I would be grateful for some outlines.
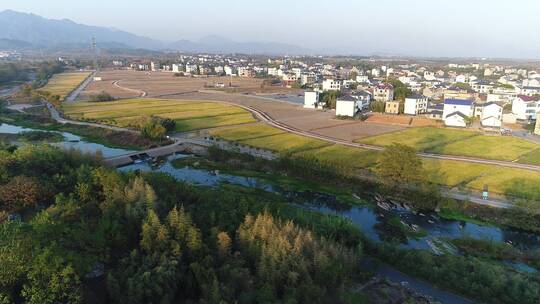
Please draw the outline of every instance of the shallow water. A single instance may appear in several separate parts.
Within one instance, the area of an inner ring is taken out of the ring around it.
[[[52,145],[61,147],[65,149],[71,149],[69,148],[77,149],[83,152],[88,153],[95,153],[100,151],[104,157],[111,157],[130,153],[135,151],[125,149],[113,148],[108,147],[101,144],[89,142],[82,140],[80,136],[67,132],[62,132],[50,131],[61,134],[64,138],[64,141],[59,142],[49,143]],[[0,133],[9,134],[19,134],[23,132],[34,131],[46,131],[48,130],[43,130],[28,128],[2,123],[0,126]]]
[[[321,193],[307,192],[287,192],[267,182],[255,178],[221,174],[216,175],[212,172],[205,170],[188,167],[176,169],[169,163],[174,159],[188,156],[179,154],[168,157],[161,165],[152,165],[148,163],[140,163],[119,168],[120,171],[131,171],[135,170],[160,172],[167,173],[178,179],[195,185],[212,186],[217,186],[223,183],[228,183],[250,187],[283,194],[290,202],[311,210],[332,214],[350,219],[369,238],[374,241],[381,241],[389,239],[387,221],[393,217],[398,217],[404,223],[408,225],[415,225],[426,232],[428,236],[416,238],[399,238],[402,247],[412,249],[432,249],[432,240],[438,240],[446,238],[471,238],[492,240],[498,242],[505,242],[523,250],[540,249],[540,236],[536,234],[508,228],[502,228],[486,225],[480,225],[461,221],[441,219],[436,213],[422,215],[400,208],[387,210],[369,205],[349,206],[336,203],[333,196]],[[373,199],[369,198],[362,198],[368,201]]]

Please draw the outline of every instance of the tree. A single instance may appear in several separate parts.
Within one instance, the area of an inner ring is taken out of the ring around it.
[[[111,95],[107,92],[105,91],[101,91],[101,92],[95,95],[90,95],[90,100],[96,102],[98,102],[113,101],[117,99]]]
[[[341,96],[341,92],[336,90],[329,90],[331,91],[327,91],[320,94],[320,100],[324,103],[327,108],[334,109],[336,108],[336,104],[337,98]]]
[[[45,200],[48,196],[45,191],[42,190],[38,182],[33,178],[22,176],[17,176],[10,180],[7,184],[0,187],[0,201],[2,204],[1,208],[9,212],[17,212],[25,208],[35,207],[41,199]]]
[[[395,143],[387,147],[381,154],[380,154],[375,171],[376,174],[381,183],[390,189],[398,189],[406,185],[415,184],[422,180],[423,173],[422,162],[420,158],[416,155],[416,151],[411,147],[404,145]]]
[[[369,106],[370,106],[370,110],[374,112],[384,113],[385,111],[385,102],[381,101],[373,101],[375,102],[371,102]]]
[[[164,137],[167,131],[165,127],[160,123],[156,120],[152,119],[149,119],[143,126],[141,132],[142,135],[150,139],[160,139]]]

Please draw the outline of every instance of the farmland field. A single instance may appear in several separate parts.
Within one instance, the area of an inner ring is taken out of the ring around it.
[[[130,99],[118,101],[97,103],[95,102],[82,102],[71,104],[64,104],[62,108],[67,116],[74,119],[99,122],[122,127],[136,127],[141,117],[153,115],[165,118],[170,118],[176,120],[176,131],[186,131],[209,128],[220,126],[248,123],[256,121],[250,113],[238,107],[214,102],[169,100],[165,99]]]
[[[537,149],[526,154],[521,156],[518,161],[521,163],[534,164],[540,165],[540,148]]]
[[[459,155],[492,159],[510,161],[516,160],[522,156],[539,148],[539,145],[537,144],[513,137],[489,136],[475,136],[430,149],[430,152],[442,154]]]
[[[70,93],[82,83],[90,74],[90,72],[71,72],[69,73],[65,73],[55,74],[48,82],[43,88],[39,89],[41,91],[48,92],[52,95],[59,95],[61,101]]]
[[[342,166],[351,166],[356,169],[372,169],[377,162],[378,152],[335,144],[330,144],[322,141],[284,132],[278,129],[264,125],[243,126],[226,129],[218,129],[211,131],[211,135],[223,138],[227,140],[239,142],[247,145],[279,152],[291,152],[298,156],[314,157],[326,162],[332,162]],[[481,191],[486,184],[491,192],[536,200],[540,199],[540,176],[537,172],[521,169],[505,168],[484,164],[473,164],[464,162],[445,160],[423,159],[424,167],[433,174],[432,179],[435,183],[452,188],[457,186]],[[481,136],[467,131],[456,130],[434,129],[440,130],[446,135],[445,140],[435,139],[440,143],[448,142],[448,138],[456,139],[465,138],[474,139]],[[536,153],[526,155],[533,160],[538,159],[540,151]],[[409,143],[418,143],[417,139],[406,137]],[[424,146],[433,146],[426,143]]]
[[[405,130],[361,139],[356,141],[356,142],[380,146],[387,146],[396,143],[407,145],[412,147],[420,151],[425,151],[450,142],[467,138],[480,135],[478,133],[469,131],[428,127],[422,128],[410,128]]]

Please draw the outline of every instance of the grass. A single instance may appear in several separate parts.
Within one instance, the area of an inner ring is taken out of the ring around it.
[[[431,149],[430,152],[442,154],[459,155],[483,158],[487,158],[499,160],[512,161],[519,159],[520,157],[538,149],[540,145],[514,137],[492,136],[475,136],[460,140]]]
[[[49,80],[47,84],[38,91],[43,91],[48,92],[52,95],[59,95],[61,101],[70,93],[82,83],[90,74],[90,72],[71,72],[69,73],[64,73],[56,74]]]
[[[254,122],[256,121],[250,113],[245,110],[238,107],[214,102],[161,99],[128,99],[118,101],[97,103],[93,102],[84,102],[73,104],[64,104],[62,107],[65,114],[73,119],[92,121],[123,127],[137,127],[141,117],[154,115],[165,118],[170,118],[176,120],[176,131],[180,132],[224,126],[241,124]]]
[[[492,167],[487,173],[471,182],[466,186],[477,190],[481,190],[485,184],[489,187],[489,191],[511,196],[524,198],[531,200],[540,201],[540,174],[537,172],[519,169],[507,168]]]
[[[518,162],[522,163],[531,164],[540,165],[540,148],[537,149],[532,151],[526,154],[521,156],[518,161]]]
[[[419,151],[424,151],[433,153],[493,159],[496,160],[513,161],[517,160],[521,162],[535,164],[540,164],[540,145],[514,137],[490,136],[485,136],[478,132],[462,130],[430,127],[422,127],[420,128],[411,128],[401,131],[384,134],[356,140],[356,142],[380,146],[386,146],[396,143],[407,145],[412,147]]]
[[[307,156],[333,162],[339,165],[345,165],[352,166],[356,169],[372,169],[377,160],[378,152],[329,143],[314,139],[284,132],[276,128],[264,125],[235,127],[226,129],[217,129],[210,132],[214,136],[248,145],[281,153],[290,152],[298,156]],[[446,160],[423,159],[424,166],[430,172],[435,172],[429,179],[443,186],[468,188],[481,191],[486,184],[490,192],[535,200],[540,200],[540,175],[536,172],[522,169],[506,168],[489,165]],[[469,134],[469,139],[473,141],[477,138],[484,137],[468,131],[439,129],[433,128],[422,128],[449,131],[457,131],[457,133],[452,132],[454,140],[462,139],[469,140],[464,136]],[[514,152],[494,151],[500,156],[505,154],[509,155]],[[532,158],[540,156],[540,151],[536,155],[526,155]],[[501,137],[487,137],[490,141]],[[510,151],[520,151],[514,149]]]
[[[314,157],[324,161],[328,161],[342,165],[352,166],[357,169],[364,169],[369,168],[376,164],[378,152],[364,149],[354,148],[336,144],[333,145],[298,153],[296,155]]]
[[[409,128],[405,130],[364,138],[354,141],[356,142],[380,146],[388,146],[394,143],[397,143],[410,146],[420,151],[425,151],[441,145],[479,135],[479,133],[469,131],[453,129],[449,129],[430,127],[424,127],[420,128]]]

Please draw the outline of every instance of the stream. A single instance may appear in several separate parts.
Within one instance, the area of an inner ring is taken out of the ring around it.
[[[434,213],[424,214],[416,213],[398,206],[390,208],[377,206],[373,198],[361,197],[362,200],[374,203],[352,206],[339,203],[333,195],[316,192],[296,192],[286,191],[278,186],[257,178],[222,174],[192,167],[174,168],[170,162],[174,159],[193,156],[182,154],[176,154],[167,157],[158,163],[141,162],[118,168],[122,172],[126,172],[139,170],[145,172],[160,172],[169,174],[177,179],[194,185],[207,186],[218,186],[223,183],[227,183],[254,188],[283,195],[289,202],[310,210],[344,217],[348,219],[361,230],[364,235],[373,241],[380,242],[388,240],[391,229],[387,229],[389,219],[397,217],[402,224],[416,228],[423,232],[422,236],[399,238],[400,246],[409,249],[423,249],[430,250],[436,254],[459,254],[454,247],[440,239],[449,238],[466,238],[487,239],[499,242],[503,242],[524,250],[540,250],[540,235],[523,231],[507,228],[503,228],[460,221],[442,219]],[[376,272],[395,282],[408,282],[413,289],[446,303],[471,303],[470,301],[454,294],[436,288],[426,282],[414,278],[394,270],[386,265],[381,265],[376,268]],[[94,153],[101,151],[104,157],[119,156],[133,151],[122,149],[110,148],[100,144],[84,141],[79,136],[66,132],[56,132],[64,135],[64,141],[50,144],[68,149],[73,148],[89,153]],[[24,132],[38,130],[7,124],[0,124],[0,133],[17,134]],[[508,265],[521,272],[533,273],[537,270],[523,263],[507,262]]]
[[[95,153],[100,151],[104,157],[111,157],[130,153],[135,151],[130,150],[115,148],[111,148],[101,144],[84,141],[81,137],[71,133],[67,132],[50,131],[23,127],[4,123],[0,123],[0,133],[9,134],[19,134],[24,132],[33,131],[39,131],[59,133],[64,137],[63,141],[51,143],[49,144],[56,146],[66,149],[77,149],[85,153]]]

